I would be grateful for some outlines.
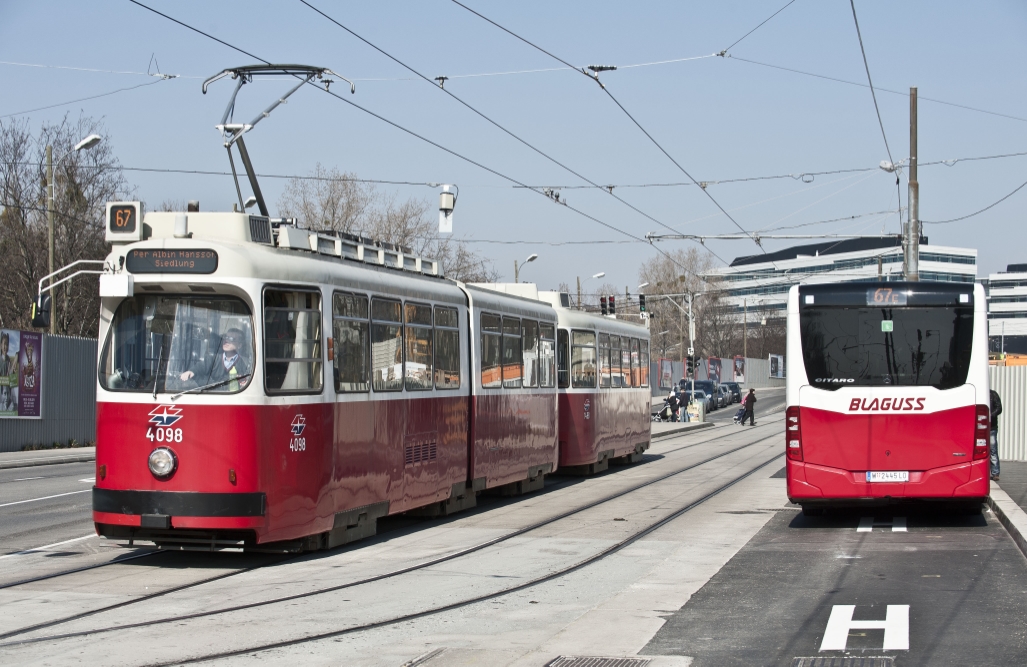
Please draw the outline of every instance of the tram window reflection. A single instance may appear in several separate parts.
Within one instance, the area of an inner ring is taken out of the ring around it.
[[[435,307],[435,341],[434,356],[435,368],[435,385],[437,389],[459,389],[461,382],[460,377],[461,353],[458,312],[456,308]]]
[[[502,370],[503,386],[507,388],[518,388],[522,386],[523,366],[521,331],[521,319],[503,316]]]
[[[405,386],[408,391],[431,390],[433,383],[433,347],[432,314],[431,306],[407,302],[404,306],[406,327],[405,332],[406,351],[405,374]]]
[[[610,335],[605,333],[600,333],[598,338],[599,344],[599,355],[598,359],[600,374],[600,387],[607,388],[611,387],[610,344]]]
[[[649,387],[649,382],[650,361],[649,356],[649,341],[645,340],[640,340],[639,348],[641,377],[640,382],[640,387]]]
[[[367,392],[370,387],[369,355],[370,333],[368,318],[369,298],[363,295],[336,292],[333,297],[334,384],[336,392]]]
[[[403,386],[403,340],[402,309],[399,301],[374,298],[371,303],[371,310],[372,384],[374,391],[400,391]]]
[[[571,378],[573,388],[596,388],[596,336],[595,332],[577,331],[572,331],[572,338]]]
[[[569,367],[570,356],[569,351],[569,339],[568,332],[561,328],[557,333],[557,351],[558,385],[559,388],[566,388],[570,386]]]
[[[522,345],[524,376],[523,381],[523,387],[539,387],[539,346],[538,323],[531,320],[522,320]]]
[[[323,386],[321,338],[321,311],[320,294],[316,292],[266,289],[264,295],[265,343],[265,386],[268,393],[319,393]]]
[[[141,296],[124,300],[117,309],[100,359],[99,380],[105,390],[129,392],[175,392],[205,387],[204,392],[231,393],[242,391],[248,384],[253,371],[253,326],[249,309],[240,299],[232,297],[195,297],[188,295]]]
[[[540,371],[540,379],[539,386],[545,388],[550,388],[555,386],[556,378],[556,359],[555,328],[552,324],[540,323],[539,331],[540,335],[539,365]]]
[[[611,336],[611,366],[612,386],[618,388],[624,386],[624,379],[622,366],[621,339],[619,336]]]
[[[502,344],[501,321],[500,316],[487,313],[481,313],[481,383],[483,388],[495,388],[502,387],[501,355]]]
[[[631,365],[631,385],[634,387],[639,387],[643,386],[641,383],[640,362],[639,343],[639,339],[631,339],[630,361]]]
[[[631,349],[631,339],[622,336],[621,343],[621,375],[623,387],[631,387],[633,383],[632,376]]]

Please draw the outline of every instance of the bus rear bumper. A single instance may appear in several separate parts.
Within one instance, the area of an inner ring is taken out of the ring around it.
[[[969,501],[987,498],[990,490],[989,463],[987,459],[937,468],[925,471],[910,471],[910,481],[901,483],[866,483],[866,471],[851,471],[808,463],[792,461],[787,461],[787,486],[789,500],[794,503],[804,504],[842,504],[838,501],[856,501],[860,504],[881,504],[908,499]]]

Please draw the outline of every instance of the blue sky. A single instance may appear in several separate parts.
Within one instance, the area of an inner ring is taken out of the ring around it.
[[[888,158],[869,89],[746,62],[753,61],[863,83],[866,77],[849,2],[798,0],[721,57],[622,69],[601,75],[611,92],[691,175],[709,181],[873,167]],[[639,265],[655,252],[640,242],[553,246],[566,241],[626,241],[625,237],[439,150],[317,90],[303,89],[246,139],[259,173],[307,174],[317,162],[371,179],[459,184],[455,229],[512,281],[512,260],[540,255],[521,275],[547,288],[604,270],[613,285],[636,286]],[[571,70],[460,78],[464,75],[552,68],[560,64],[446,0],[328,3],[312,3],[367,39],[428,76],[450,75],[446,87],[511,131],[595,182],[606,184],[680,183],[686,179],[591,80]],[[225,171],[228,162],[215,129],[233,85],[223,80],[201,95],[202,79],[251,59],[126,1],[78,3],[0,1],[0,61],[144,73],[153,55],[163,71],[181,78],[27,115],[33,125],[80,113],[103,118],[123,166]],[[1027,151],[1027,3],[888,2],[857,0],[856,7],[874,85],[903,93],[918,85],[920,163]],[[146,4],[270,61],[323,65],[357,82],[354,102],[497,171],[531,185],[583,185],[582,181],[533,152],[298,2],[152,2]],[[574,65],[629,65],[710,55],[725,49],[787,2],[477,2],[468,5]],[[852,173],[713,184],[706,190],[748,231],[858,216],[848,220],[789,230],[800,233],[877,233],[898,231],[898,214],[865,215],[898,208],[894,175],[874,170]],[[1027,180],[1027,156],[920,167],[921,219],[944,220],[972,213],[1005,196]],[[154,81],[143,74],[116,74],[0,64],[0,116]],[[1026,188],[987,212],[959,223],[924,226],[931,244],[977,247],[981,276],[1027,260],[1023,228],[1027,204]],[[615,188],[630,204],[683,233],[718,234],[738,231],[698,187]],[[139,196],[154,205],[166,199],[199,199],[204,210],[231,208],[235,191],[228,177],[127,173]],[[567,188],[560,193],[571,205],[637,237],[664,229],[600,191]],[[894,160],[909,155],[908,97],[878,90],[878,103]],[[247,119],[273,100],[283,83],[257,83],[242,91],[236,119]],[[724,259],[760,252],[752,241],[708,241],[709,247]],[[422,186],[381,186],[389,195],[435,198],[437,189]],[[273,210],[285,182],[264,179],[261,186]],[[768,251],[802,242],[765,240]],[[989,111],[994,115],[930,101],[926,97]],[[688,247],[689,241],[664,241],[661,248]]]

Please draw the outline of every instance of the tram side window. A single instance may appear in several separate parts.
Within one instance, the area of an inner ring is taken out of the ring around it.
[[[539,387],[539,347],[538,322],[530,320],[522,320],[522,345],[524,376],[523,381],[523,387]]]
[[[572,356],[571,365],[572,387],[577,388],[596,388],[596,336],[595,332],[577,331],[572,331]]]
[[[570,384],[569,363],[570,365],[569,341],[568,332],[561,328],[557,333],[557,353],[558,375],[558,388],[568,388]]]
[[[372,387],[376,392],[387,391],[400,391],[403,386],[403,340],[402,309],[400,301],[375,298],[371,300],[371,341]]]
[[[507,388],[518,388],[522,386],[523,368],[523,362],[521,340],[521,322],[519,318],[503,317],[503,331],[502,366],[503,386]]]
[[[624,379],[621,364],[621,338],[618,336],[611,336],[611,364],[612,386],[618,388],[624,386]]]
[[[432,388],[433,368],[433,347],[432,314],[431,306],[407,302],[404,307],[406,327],[405,332],[406,343],[405,386],[408,391],[428,390]]]
[[[631,385],[634,387],[642,387],[641,381],[639,347],[639,339],[631,339],[630,361],[631,365]]]
[[[268,393],[319,393],[322,389],[321,313],[320,294],[316,292],[267,289],[264,294],[265,340],[265,385]]]
[[[368,319],[368,296],[339,292],[333,294],[333,332],[334,362],[333,369],[335,389],[337,393],[353,392],[367,392],[370,387],[369,357],[370,335]]]
[[[640,353],[640,387],[649,387],[649,373],[650,369],[649,350],[649,341],[641,340],[639,345]]]
[[[435,307],[435,388],[440,389],[459,389],[461,382],[460,378],[461,354],[458,310],[454,308]]]
[[[556,378],[556,360],[555,327],[551,324],[541,323],[539,328],[541,341],[539,354],[540,380],[539,386],[545,388],[550,388],[555,386]]]
[[[599,356],[598,360],[600,372],[600,387],[607,388],[611,387],[610,344],[610,335],[605,333],[600,333],[598,338],[599,352]]]
[[[631,387],[633,383],[632,374],[631,339],[623,336],[621,351],[622,386],[627,387]]]
[[[481,383],[483,388],[497,388],[502,387],[501,353],[502,347],[502,339],[501,320],[500,316],[486,313],[481,313]]]

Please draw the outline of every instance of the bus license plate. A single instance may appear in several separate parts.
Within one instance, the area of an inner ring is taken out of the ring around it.
[[[909,475],[908,471],[866,471],[866,482],[909,482]]]

